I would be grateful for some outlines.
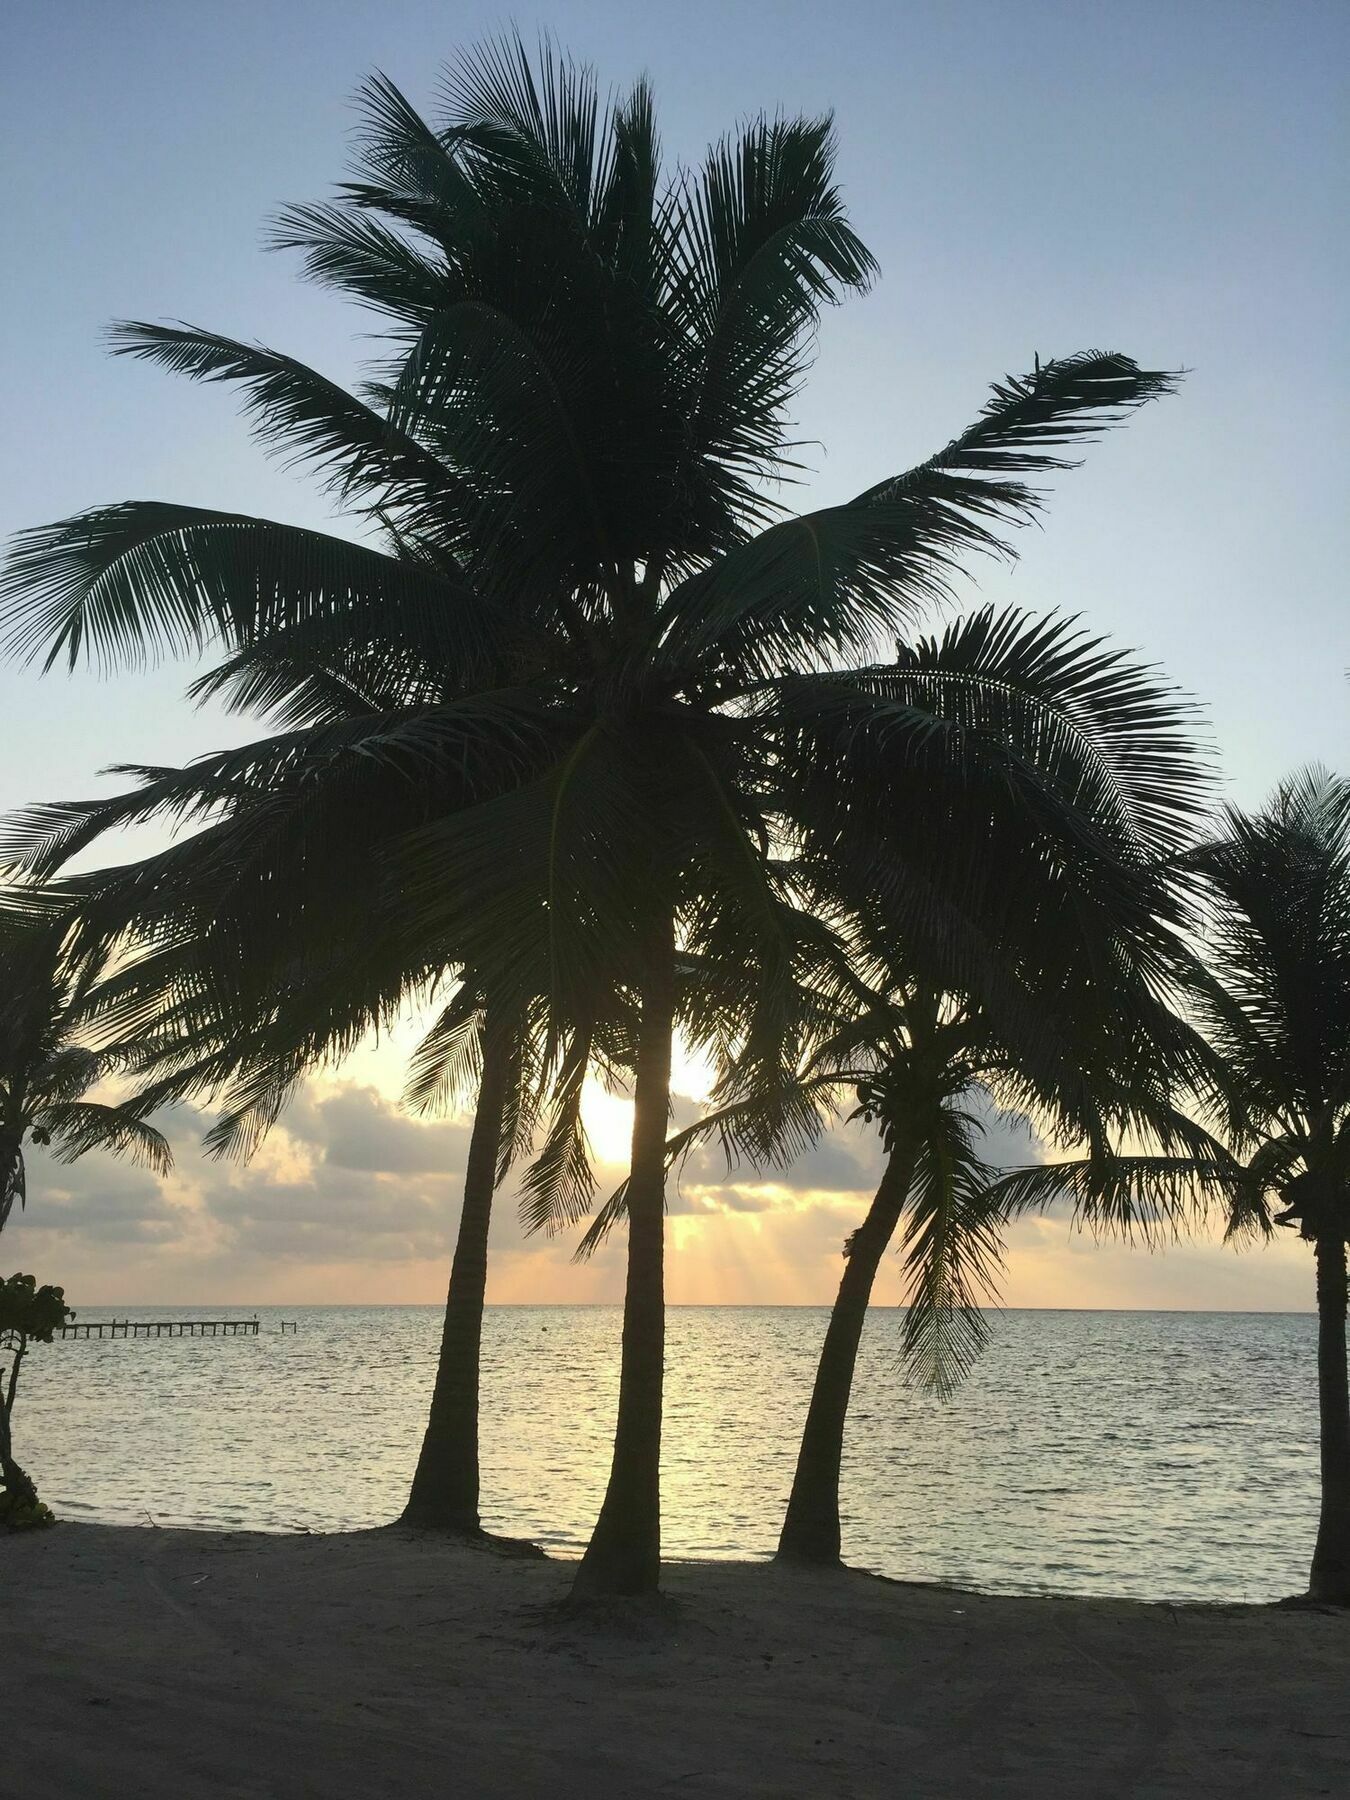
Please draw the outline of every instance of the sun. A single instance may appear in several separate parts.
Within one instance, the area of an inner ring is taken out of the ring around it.
[[[608,1092],[597,1079],[591,1078],[586,1082],[582,1098],[582,1119],[594,1159],[601,1164],[627,1165],[630,1153],[633,1113],[633,1103],[630,1097]]]
[[[626,1167],[630,1158],[633,1111],[632,1097],[623,1093],[610,1093],[596,1078],[588,1078],[583,1092],[582,1118],[594,1159],[599,1163]],[[714,1074],[709,1062],[676,1039],[672,1062],[672,1089],[675,1095],[703,1104],[707,1101],[714,1083]]]

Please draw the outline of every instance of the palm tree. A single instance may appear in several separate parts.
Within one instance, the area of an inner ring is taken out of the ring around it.
[[[768,851],[781,827],[775,760],[809,709],[810,672],[866,653],[945,589],[957,563],[1036,511],[1027,475],[1063,466],[1063,451],[1172,385],[1114,353],[1057,359],[997,388],[982,416],[938,455],[845,504],[789,518],[767,490],[795,469],[787,421],[822,307],[871,282],[873,260],[849,227],[834,183],[829,120],[760,119],[714,148],[699,171],[662,177],[647,87],[606,110],[591,76],[546,53],[536,73],[517,43],[467,56],[450,75],[448,121],[432,129],[382,77],[367,86],[361,168],[333,205],[290,208],[277,239],[304,252],[309,273],[380,311],[393,349],[357,400],[288,357],[189,328],[123,327],[118,348],[201,378],[241,382],[264,437],[318,463],[383,540],[379,549],[239,515],[146,502],[108,508],[26,535],[9,565],[13,641],[26,652],[117,660],[218,635],[246,659],[295,637],[348,667],[372,649],[434,660],[488,742],[547,746],[540,767],[514,761],[491,792],[460,796],[387,860],[408,939],[438,944],[488,992],[524,1008],[544,966],[550,1044],[591,1042],[590,1020],[631,1010],[635,1106],[620,1403],[611,1486],[576,1582],[580,1591],[645,1592],[657,1584],[663,1336],[663,1197],[671,1038],[675,1026],[792,1067],[799,981],[826,955],[825,937]],[[544,1154],[559,1218],[581,1203],[579,1132],[565,1111]],[[680,1011],[684,970],[732,970],[738,982],[708,978],[712,1017]]]
[[[1009,1208],[1039,1206],[1067,1196],[1087,1223],[1125,1230],[1171,1217],[1188,1192],[1228,1209],[1230,1231],[1264,1225],[1268,1199],[1284,1205],[1276,1221],[1297,1230],[1313,1246],[1316,1265],[1322,1502],[1308,1590],[1314,1600],[1350,1606],[1350,1393],[1346,1382],[1347,1242],[1350,1237],[1350,783],[1315,768],[1288,779],[1260,811],[1225,810],[1218,836],[1192,859],[1212,903],[1205,948],[1212,979],[1192,983],[1190,1005],[1219,1062],[1197,1099],[1215,1134],[1194,1127],[1189,1156],[1170,1146],[1153,1155],[1111,1154],[1105,1145],[1092,1157],[1009,1174],[1000,1193]]]
[[[190,1095],[211,1097],[222,1112],[206,1143],[215,1153],[249,1155],[304,1075],[321,1062],[336,1063],[371,1030],[385,1028],[453,977],[453,950],[435,940],[408,941],[382,869],[389,849],[475,775],[462,735],[464,708],[409,694],[399,718],[372,712],[373,697],[307,660],[288,666],[271,654],[269,711],[293,726],[302,707],[310,726],[178,769],[146,770],[131,793],[95,802],[36,806],[9,821],[5,846],[31,877],[47,877],[101,833],[157,817],[206,828],[137,864],[78,877],[31,895],[29,905],[76,908],[83,940],[118,945],[119,966],[90,1002],[91,1021],[110,1045],[131,1045],[146,1107]],[[492,1195],[507,1168],[529,1143],[550,1078],[539,1054],[542,1021],[491,1003],[465,973],[415,1056],[406,1099],[420,1112],[477,1102],[431,1413],[405,1518],[474,1535],[480,1530],[476,1394]],[[238,666],[228,681],[209,678],[215,690],[237,693]],[[501,771],[507,747],[492,743],[494,766]],[[419,780],[408,779],[407,758],[418,759]]]
[[[167,1140],[140,1115],[148,1108],[134,1100],[115,1105],[86,1098],[90,1089],[119,1072],[123,1062],[84,1043],[91,996],[102,970],[99,962],[72,957],[67,923],[17,930],[8,919],[0,945],[0,1179],[0,1230],[17,1202],[23,1208],[28,1193],[24,1141],[51,1149],[60,1162],[73,1162],[92,1149],[104,1149],[143,1163],[163,1175],[172,1161]]]
[[[723,1087],[748,1090],[670,1141],[670,1158],[715,1132],[732,1155],[780,1160],[808,1142],[843,1095],[856,1092],[857,1115],[878,1127],[886,1152],[886,1170],[867,1214],[845,1247],[845,1267],[822,1351],[779,1547],[783,1558],[835,1565],[840,1557],[839,1482],[845,1425],[861,1332],[881,1259],[901,1228],[908,1290],[902,1354],[925,1386],[945,1394],[961,1379],[986,1337],[979,1299],[993,1288],[1002,1250],[998,1173],[979,1156],[980,1117],[994,1105],[1031,1116],[1063,1142],[1098,1142],[1114,1123],[1147,1119],[1175,1140],[1170,1086],[1196,1070],[1197,1044],[1156,995],[1187,963],[1173,928],[1187,913],[1157,873],[1206,791],[1199,764],[1183,732],[1189,712],[1148,672],[1063,622],[983,610],[934,639],[901,649],[896,666],[850,673],[830,709],[817,695],[789,776],[805,831],[798,872],[849,915],[850,965],[830,998],[822,994],[817,1044],[797,1078],[777,1089],[734,1069]],[[604,1209],[581,1245],[588,1255],[623,1213],[623,1190]],[[955,764],[963,776],[957,817],[943,772]]]

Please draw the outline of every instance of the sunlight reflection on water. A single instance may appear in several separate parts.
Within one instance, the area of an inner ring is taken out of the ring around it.
[[[1175,1599],[1266,1599],[1303,1588],[1316,1518],[1315,1321],[1304,1315],[1007,1312],[997,1317],[993,1344],[965,1387],[946,1403],[915,1393],[896,1368],[897,1314],[880,1310],[868,1321],[843,1477],[846,1557],[893,1577],[958,1582],[997,1591],[1066,1591]],[[58,1511],[71,1518],[279,1530],[356,1528],[396,1517],[415,1458],[440,1330],[435,1307],[263,1308],[258,1338],[63,1341],[30,1356],[16,1412],[17,1451]],[[664,1547],[670,1556],[760,1556],[772,1551],[826,1314],[817,1308],[673,1308],[669,1314]],[[603,1493],[616,1393],[619,1315],[615,1308],[490,1308],[485,1355],[483,1523],[571,1553],[581,1549]],[[162,1309],[118,1309],[118,1316],[167,1316]],[[221,1316],[220,1309],[183,1309],[173,1316]],[[282,1316],[300,1321],[295,1335],[276,1329]]]

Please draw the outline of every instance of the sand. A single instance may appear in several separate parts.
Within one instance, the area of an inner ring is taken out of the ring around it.
[[[452,1796],[457,1800],[648,1796],[940,1800],[948,1796],[1068,1797],[1261,1796],[1261,1800],[1350,1795],[1350,1615],[1251,1607],[1168,1608],[1109,1601],[1003,1597],[749,1564],[680,1564],[667,1570],[668,1606],[577,1620],[559,1610],[570,1576],[563,1562],[512,1558],[395,1528],[347,1535],[292,1537],[66,1525],[0,1541],[0,1795],[48,1800]]]

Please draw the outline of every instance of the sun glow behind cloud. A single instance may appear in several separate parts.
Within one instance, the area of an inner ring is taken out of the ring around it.
[[[621,1165],[626,1161],[630,1148],[634,1107],[631,1099],[621,1094],[609,1092],[598,1082],[591,1078],[586,1084],[582,1099],[582,1123],[593,1154],[600,1164]]]
[[[182,1105],[163,1119],[179,1160],[167,1181],[96,1155],[64,1168],[40,1150],[30,1156],[30,1205],[4,1233],[14,1264],[64,1282],[75,1304],[443,1301],[472,1119],[414,1119],[397,1104],[408,1053],[425,1022],[411,1019],[337,1071],[321,1072],[308,1082],[249,1165],[208,1160],[197,1148],[208,1115]],[[840,1125],[786,1169],[727,1168],[717,1146],[699,1147],[672,1173],[668,1187],[667,1293],[672,1304],[829,1304],[839,1283],[844,1238],[859,1223],[882,1170],[882,1148],[870,1128]],[[1307,1255],[1282,1235],[1272,1249],[1243,1256],[1210,1242],[1152,1257],[1072,1236],[1062,1219],[1026,1219],[1010,1235],[1005,1304],[1041,1306],[1151,1306],[1307,1309],[1312,1291]],[[578,1232],[526,1237],[517,1218],[515,1180],[507,1178],[494,1209],[488,1298],[495,1303],[614,1303],[624,1292],[624,1243],[622,1229],[586,1264],[572,1261]],[[633,1111],[631,1098],[592,1081],[583,1097],[584,1119],[596,1161],[598,1199],[605,1199],[626,1174]],[[693,1119],[712,1086],[707,1067],[681,1050],[675,1061],[676,1118]],[[873,1299],[882,1306],[903,1298],[901,1259],[893,1254],[884,1262]],[[1021,1160],[1029,1151],[1009,1141],[998,1146],[1006,1160]]]

